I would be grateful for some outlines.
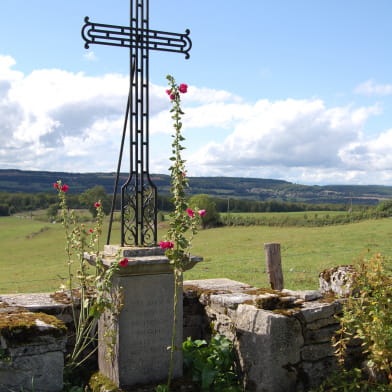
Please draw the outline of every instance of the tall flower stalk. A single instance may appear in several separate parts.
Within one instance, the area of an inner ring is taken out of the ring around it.
[[[173,370],[176,335],[178,293],[182,285],[183,272],[191,266],[191,257],[190,252],[193,238],[197,231],[200,221],[200,216],[206,214],[204,210],[198,211],[194,211],[188,207],[186,197],[186,189],[188,186],[188,180],[186,176],[185,161],[182,157],[182,152],[185,148],[182,143],[185,139],[182,135],[181,131],[182,127],[182,117],[184,113],[181,108],[181,94],[186,94],[188,87],[185,83],[178,85],[173,77],[169,75],[167,77],[169,87],[166,91],[171,101],[172,105],[170,112],[172,115],[174,132],[172,146],[172,155],[170,159],[172,163],[169,169],[171,174],[171,187],[172,199],[174,206],[174,210],[170,215],[170,227],[165,240],[160,242],[161,248],[166,249],[165,254],[173,266],[174,272],[174,293],[172,339],[170,349],[170,360],[167,385],[166,391],[170,391],[170,387],[173,374]]]
[[[68,281],[64,288],[70,296],[75,332],[75,341],[73,349],[68,358],[67,365],[71,369],[79,366],[87,360],[97,349],[96,323],[98,319],[105,310],[117,311],[118,301],[112,301],[111,294],[111,278],[119,267],[118,261],[109,268],[104,267],[100,253],[100,238],[102,231],[104,213],[100,201],[95,202],[94,206],[97,212],[95,223],[92,227],[88,227],[84,224],[79,224],[74,211],[69,211],[66,199],[66,193],[70,187],[58,180],[53,186],[58,192],[62,223],[65,231],[66,243],[65,251],[68,270]],[[95,265],[91,266],[86,258],[86,254],[94,256]]]

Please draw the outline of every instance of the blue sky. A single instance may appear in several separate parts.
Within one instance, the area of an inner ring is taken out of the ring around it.
[[[183,33],[189,27],[193,44],[190,60],[173,53],[150,53],[151,138],[150,171],[156,173],[168,173],[171,129],[165,77],[168,73],[191,87],[183,99],[188,175],[276,178],[304,184],[392,184],[392,25],[390,21],[392,2],[388,0],[295,0],[247,0],[242,2],[231,0],[150,0],[150,29]],[[129,0],[75,0],[0,0],[0,168],[10,168],[83,172],[116,171],[129,73],[128,52],[125,48],[92,46],[86,51],[80,32],[85,15],[95,22],[124,25],[129,24]]]

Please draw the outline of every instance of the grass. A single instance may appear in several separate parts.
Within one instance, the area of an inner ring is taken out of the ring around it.
[[[390,241],[392,230],[392,221],[388,219],[365,221],[346,225],[319,227],[314,228],[306,227],[267,227],[263,226],[245,227],[230,227],[200,231],[194,242],[194,253],[203,256],[205,261],[185,274],[185,279],[200,279],[216,277],[226,277],[261,287],[268,287],[269,283],[265,271],[264,243],[276,242],[281,244],[282,267],[284,272],[285,287],[291,289],[318,289],[318,275],[323,269],[341,265],[350,264],[363,254],[380,252],[387,257],[392,258],[392,245]]]
[[[263,287],[269,286],[265,272],[264,243],[277,242],[281,244],[282,264],[284,272],[285,287],[291,289],[318,289],[318,275],[323,269],[339,265],[350,264],[362,254],[379,252],[392,259],[392,245],[390,241],[392,230],[392,222],[389,218],[359,222],[347,225],[319,227],[266,227],[262,226],[242,227],[229,227],[205,230],[201,230],[194,240],[193,254],[202,256],[204,261],[185,273],[185,279],[200,279],[224,277]],[[25,219],[14,217],[0,217],[0,293],[29,292],[48,292],[57,289],[67,276],[65,261],[65,245],[62,224],[53,224],[32,219]],[[111,242],[116,243],[119,238],[119,230],[113,229]],[[166,221],[159,233],[159,239],[164,235]]]

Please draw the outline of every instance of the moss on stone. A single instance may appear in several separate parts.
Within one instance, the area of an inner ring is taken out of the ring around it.
[[[302,309],[298,307],[293,307],[295,308],[286,308],[274,309],[273,311],[274,313],[290,317],[297,313]]]
[[[108,378],[101,373],[99,372],[95,372],[91,377],[89,381],[89,386],[92,392],[123,392],[123,390],[119,388]]]
[[[81,301],[80,300],[81,294],[79,289],[73,289],[72,292],[72,296],[71,298],[70,291],[58,291],[51,294],[50,297],[55,301],[59,303],[67,305],[72,303],[72,297],[77,303]]]
[[[286,297],[291,295],[282,292],[280,291],[267,288],[256,288],[258,289],[253,289],[245,290],[244,292],[245,294],[254,295],[273,294],[277,295],[280,297]]]
[[[67,330],[65,324],[54,316],[43,313],[33,313],[22,307],[2,306],[0,309],[0,335],[7,339],[11,343],[24,343],[29,341],[38,336],[47,335],[45,336],[61,337],[65,335]],[[45,324],[52,327],[45,328]]]
[[[183,285],[183,291],[186,292],[193,292],[195,293],[197,297],[199,297],[203,294],[207,295],[218,294],[232,294],[232,291],[228,290],[210,289],[203,289],[197,286],[193,285]]]

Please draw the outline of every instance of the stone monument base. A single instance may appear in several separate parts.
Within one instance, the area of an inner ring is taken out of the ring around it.
[[[128,259],[128,266],[121,267],[120,271],[113,276],[113,298],[122,298],[122,308],[118,315],[112,315],[107,312],[99,321],[99,366],[100,372],[112,380],[117,386],[122,388],[140,384],[159,382],[167,378],[170,356],[169,348],[171,344],[173,320],[173,299],[175,287],[173,269],[160,247],[145,248],[123,247],[108,245],[104,248],[104,265],[110,265],[118,254]],[[181,347],[183,336],[182,324],[183,320],[182,285],[178,289],[176,347]],[[175,353],[173,377],[181,377],[183,369],[182,351],[178,349]],[[195,262],[202,260],[194,258]]]

